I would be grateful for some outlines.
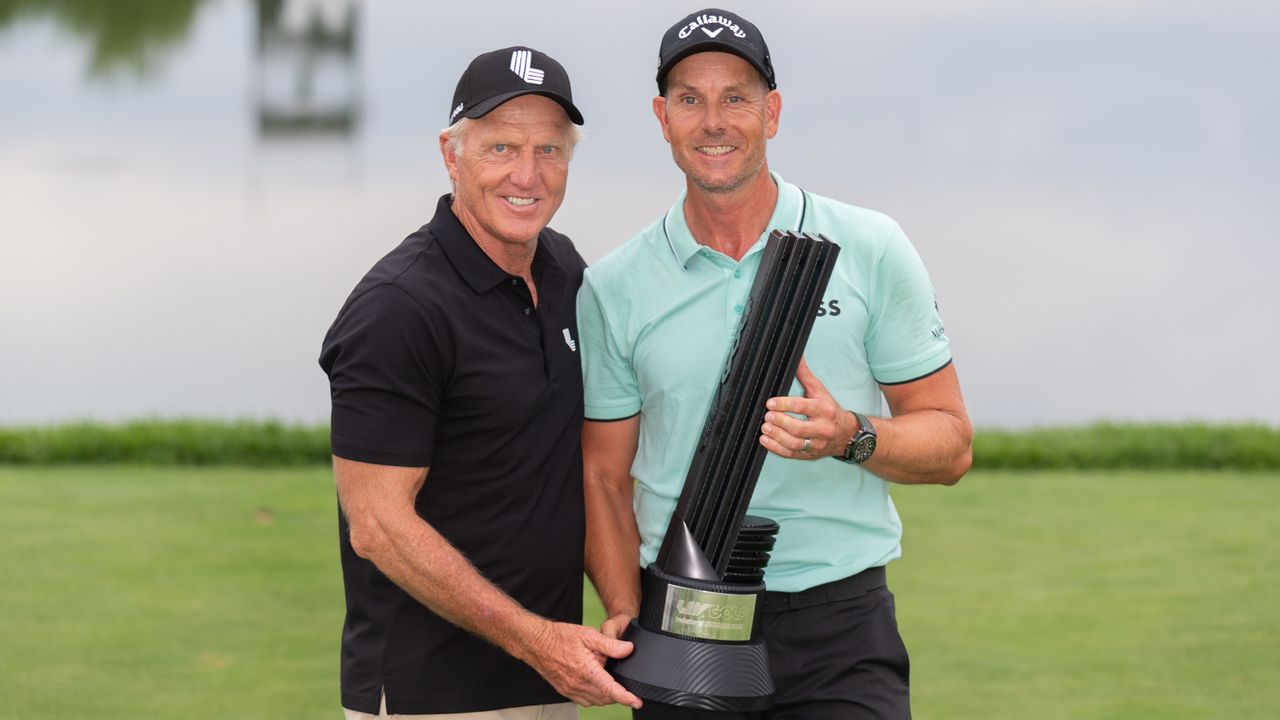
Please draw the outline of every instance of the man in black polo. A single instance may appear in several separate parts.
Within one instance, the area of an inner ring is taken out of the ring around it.
[[[342,640],[342,703],[350,719],[383,714],[515,719],[577,717],[574,704],[640,703],[602,669],[603,659],[628,655],[631,646],[580,625],[584,526],[580,442],[582,395],[574,301],[585,264],[567,238],[546,227],[564,197],[568,165],[583,117],[573,104],[568,76],[556,60],[524,46],[479,55],[459,80],[440,145],[454,192],[439,199],[434,218],[375,265],[355,288],[325,338],[320,362],[331,381],[333,455],[340,507],[339,528],[347,611]]]

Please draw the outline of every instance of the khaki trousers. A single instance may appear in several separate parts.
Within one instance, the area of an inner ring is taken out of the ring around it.
[[[398,718],[402,720],[578,720],[578,706],[570,702],[542,705],[527,706],[479,712],[440,714],[418,714],[412,715],[400,714],[388,715],[384,694],[381,704],[380,713],[376,716],[343,708],[347,720],[376,720],[376,718]]]

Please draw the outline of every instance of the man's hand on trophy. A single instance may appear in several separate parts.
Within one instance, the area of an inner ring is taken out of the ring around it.
[[[844,410],[802,359],[796,375],[804,391],[804,397],[776,397],[768,400],[760,442],[767,450],[783,457],[802,460],[812,460],[841,454],[855,431],[857,421],[852,414]]]
[[[603,667],[604,658],[620,659],[629,655],[633,648],[632,643],[609,637],[591,628],[567,623],[552,622],[547,624],[533,645],[532,654],[526,661],[563,696],[582,706],[590,707],[618,703],[635,708],[641,707],[642,701],[616,682]]]
[[[603,622],[600,629],[602,634],[609,638],[616,639],[620,638],[634,617],[633,615],[626,613],[615,613]]]
[[[630,623],[634,619],[633,615],[625,613],[616,613],[604,621],[601,625],[600,631],[605,636],[612,639],[620,639]],[[597,658],[602,664],[606,663],[609,658],[601,653],[597,652]]]

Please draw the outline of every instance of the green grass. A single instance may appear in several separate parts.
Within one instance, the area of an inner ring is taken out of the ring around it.
[[[332,718],[337,704],[335,677],[342,608],[332,480],[324,470],[195,469],[115,466],[0,470],[0,578],[0,717],[89,718]]]
[[[1273,718],[1280,703],[1280,543],[1280,475],[1173,471],[1169,472],[977,473],[954,488],[899,488],[894,491],[906,529],[903,558],[891,566],[891,584],[897,596],[901,627],[912,654],[914,698],[917,718],[1161,718]]]
[[[1121,472],[974,473],[955,488],[895,488],[895,497],[907,528],[903,558],[890,566],[900,623],[912,655],[916,718],[1072,718],[1271,718],[1280,704],[1280,630],[1279,475],[1275,473]],[[332,481],[328,470],[110,466],[0,468],[0,718],[337,718],[337,647],[342,608]],[[629,717],[621,708],[584,711],[584,720]],[[599,622],[600,609],[590,603],[586,619]]]

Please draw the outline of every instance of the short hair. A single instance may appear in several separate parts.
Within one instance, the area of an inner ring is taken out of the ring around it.
[[[473,121],[469,118],[462,117],[442,131],[447,137],[446,148],[449,152],[455,155],[462,151],[466,129]],[[564,124],[567,128],[566,135],[566,145],[565,149],[568,159],[572,159],[575,147],[584,137],[584,133],[581,127],[573,123],[566,116]]]

